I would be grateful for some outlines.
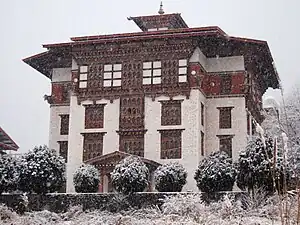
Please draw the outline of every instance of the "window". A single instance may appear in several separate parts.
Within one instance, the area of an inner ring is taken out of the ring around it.
[[[231,128],[231,111],[233,107],[221,107],[217,108],[219,109],[219,128],[222,129],[227,129]]]
[[[103,75],[104,81],[103,86],[106,87],[112,87],[121,86],[122,67],[122,64],[107,64],[105,65],[104,66],[104,77]]]
[[[182,139],[181,134],[183,130],[184,129],[174,129],[170,130],[159,130],[159,131],[161,135],[161,159],[180,159],[182,154],[181,151]]]
[[[181,125],[181,100],[172,100],[168,101],[161,101],[161,106],[162,104],[161,111],[161,124],[162,126],[171,125]]]
[[[87,88],[88,71],[88,66],[80,66],[79,69],[79,88]]]
[[[84,138],[83,157],[83,161],[85,161],[102,155],[103,153],[103,137],[105,133],[85,133],[83,134]]]
[[[69,115],[67,114],[63,115],[60,115],[60,134],[63,135],[68,135],[69,131]]]
[[[204,156],[204,134],[201,130],[201,156]]]
[[[161,61],[155,61],[153,62],[144,62],[143,65],[143,84],[147,85],[152,84],[161,84],[161,75],[162,77],[161,68]]]
[[[187,82],[187,61],[186,59],[183,59],[179,60],[178,77],[179,75],[178,79],[179,84],[180,83]]]
[[[67,163],[68,155],[68,141],[58,141],[59,145],[59,155],[64,158],[66,163]]]
[[[231,92],[231,88],[232,84],[231,75],[223,75],[225,76],[221,76],[221,94],[230,94]]]
[[[104,108],[105,104],[98,104],[94,105],[86,105],[85,108],[85,127],[86,129],[99,128],[103,128],[104,118]]]
[[[232,140],[233,136],[231,135],[221,135],[217,136],[219,137],[219,145],[220,151],[222,151],[226,152],[229,156],[230,157],[232,157]]]
[[[119,136],[120,150],[121,151],[134,155],[141,156],[139,157],[144,157],[144,131],[118,131]]]
[[[204,105],[201,101],[201,125],[204,126]]]

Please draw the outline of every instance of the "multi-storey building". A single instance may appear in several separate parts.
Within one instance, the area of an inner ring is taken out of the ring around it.
[[[221,149],[236,160],[239,150],[245,147],[248,137],[254,130],[254,124],[262,122],[262,96],[268,87],[278,88],[279,80],[267,42],[263,41],[229,36],[218,27],[189,28],[180,14],[164,14],[161,9],[158,15],[130,17],[142,31],[133,33],[78,37],[71,38],[71,42],[43,45],[48,51],[24,59],[24,61],[50,79],[52,84],[52,94],[44,97],[50,103],[50,129],[49,146],[59,152],[67,161],[67,191],[73,191],[72,176],[75,169],[83,162],[95,164],[101,173],[102,187],[103,192],[111,191],[110,174],[116,163],[129,154],[141,156],[152,172],[158,165],[174,161],[180,162],[188,171],[188,182],[184,190],[197,190],[193,176],[200,160],[211,152]]]

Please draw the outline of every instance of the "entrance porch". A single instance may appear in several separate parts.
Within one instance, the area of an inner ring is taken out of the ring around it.
[[[132,155],[124,152],[116,151],[114,152],[100,156],[94,158],[86,161],[83,163],[94,165],[98,170],[100,174],[100,177],[99,192],[103,192],[105,193],[114,191],[112,185],[111,178],[110,174],[118,163],[125,158]],[[147,159],[143,157],[139,157],[145,164],[149,170],[150,175],[149,180],[150,180],[149,185],[145,191],[152,192],[154,189],[154,172],[158,166],[162,165],[152,160]]]

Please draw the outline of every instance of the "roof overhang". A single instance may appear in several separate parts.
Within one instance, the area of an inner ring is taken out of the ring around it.
[[[0,127],[0,150],[12,150],[16,151],[20,148],[19,147],[5,131]]]
[[[51,72],[52,68],[63,67],[67,67],[71,66],[71,53],[73,47],[82,47],[90,45],[94,45],[114,43],[123,43],[143,41],[147,41],[157,39],[169,40],[176,39],[188,39],[193,38],[198,44],[201,50],[208,58],[217,56],[222,57],[243,55],[245,59],[246,68],[256,68],[258,73],[263,77],[265,87],[279,88],[279,84],[280,80],[274,65],[273,59],[270,50],[266,41],[244,38],[228,36],[223,30],[216,26],[211,26],[209,27],[173,29],[169,30],[145,32],[128,33],[107,35],[76,37],[71,38],[72,42],[51,44],[46,44],[42,46],[49,49],[48,51],[28,58],[24,59],[25,62],[51,79]]]
[[[50,79],[51,79],[52,73],[52,69],[55,68],[60,68],[71,67],[72,60],[71,53],[71,49],[69,48],[60,48],[62,49],[49,50],[45,52],[31,56],[27,58],[23,59],[24,62],[43,74]]]

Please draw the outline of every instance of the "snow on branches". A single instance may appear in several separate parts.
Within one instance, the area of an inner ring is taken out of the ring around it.
[[[81,165],[74,173],[73,177],[73,181],[75,189],[76,192],[83,193],[94,193],[98,191],[98,187],[100,180],[99,173],[97,169],[92,165]]]
[[[200,191],[206,192],[231,191],[233,187],[235,181],[236,171],[232,163],[232,159],[223,151],[214,152],[200,162],[198,169],[196,171],[194,178]]]
[[[65,163],[63,158],[57,155],[54,150],[50,150],[47,146],[39,146],[30,151],[23,156],[20,162],[19,168],[20,172],[19,189],[25,192],[34,192],[39,194],[58,191],[63,185],[65,181]]]
[[[119,192],[125,194],[129,194],[135,192],[139,192],[144,191],[148,184],[149,171],[145,164],[143,163],[139,157],[133,156],[129,156],[124,159],[118,164],[115,167],[115,168],[111,174],[112,183],[114,188]]]
[[[180,164],[176,162],[175,163],[173,162],[174,163],[165,164],[158,167],[155,172],[154,176],[155,182],[155,189],[161,192],[180,192],[185,184],[186,184],[187,173],[183,166]]]
[[[9,192],[15,190],[17,186],[17,183],[19,175],[18,173],[16,160],[9,155],[5,154],[0,154],[0,194],[3,192]]]

